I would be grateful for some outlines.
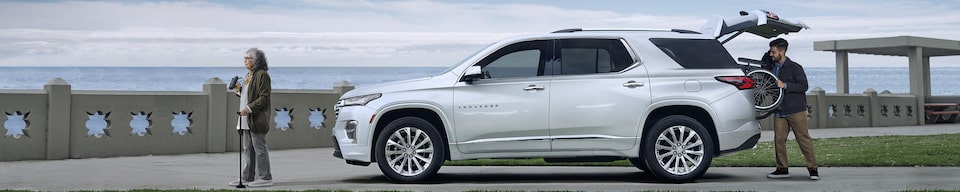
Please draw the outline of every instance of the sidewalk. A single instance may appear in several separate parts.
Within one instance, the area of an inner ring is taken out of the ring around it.
[[[339,189],[358,191],[377,190],[442,191],[487,190],[531,191],[544,190],[619,191],[654,190],[697,190],[798,191],[883,191],[913,189],[959,189],[960,167],[900,167],[862,168],[828,167],[820,169],[824,178],[815,184],[805,178],[806,174],[801,168],[795,168],[793,179],[771,180],[764,177],[772,168],[719,167],[710,169],[704,177],[695,183],[681,184],[664,184],[651,175],[630,167],[494,167],[474,166],[460,167],[448,166],[441,168],[435,180],[422,184],[393,184],[386,180],[375,165],[364,167],[348,165],[341,160],[331,156],[332,148],[303,149],[271,151],[271,162],[276,186],[261,189],[276,190]],[[215,154],[199,154],[34,161],[0,162],[0,189],[14,189],[48,191],[83,190],[178,189],[235,189],[225,184],[238,176],[238,153],[219,153]],[[816,138],[892,135],[926,135],[960,133],[960,124],[936,124],[935,125],[877,128],[831,129],[815,129],[810,132]],[[771,131],[764,131],[762,140],[769,141],[772,135]]]
[[[813,138],[817,139],[822,138],[834,138],[851,137],[874,136],[899,135],[926,135],[949,134],[960,133],[960,123],[947,123],[943,124],[929,124],[922,126],[906,126],[884,127],[849,128],[814,129],[810,129],[809,132]],[[773,136],[774,134],[772,130],[764,130],[761,134],[760,142],[773,141]],[[788,139],[793,140],[794,138],[792,131]]]

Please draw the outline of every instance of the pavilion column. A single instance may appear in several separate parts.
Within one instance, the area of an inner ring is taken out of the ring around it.
[[[928,98],[932,96],[931,92],[932,92],[931,82],[930,77],[932,76],[930,68],[930,57],[928,56],[923,56],[922,59],[922,65],[924,74],[924,78],[922,81],[924,85],[925,94],[924,95],[925,98]]]
[[[848,51],[836,51],[836,92],[839,94],[849,94],[849,68]]]
[[[922,47],[909,47],[908,50],[909,71],[910,93],[917,98],[917,104],[914,110],[917,115],[915,115],[918,125],[924,125],[925,123],[922,113],[926,98],[929,94],[929,68],[928,63],[925,67],[925,65]],[[929,62],[928,57],[925,61]]]

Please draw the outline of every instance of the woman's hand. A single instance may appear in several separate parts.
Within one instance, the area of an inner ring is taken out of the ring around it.
[[[244,107],[245,108],[240,109],[240,115],[242,116],[246,116],[250,114],[250,112],[248,108]]]

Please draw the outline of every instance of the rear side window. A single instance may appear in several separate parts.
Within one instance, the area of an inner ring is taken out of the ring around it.
[[[732,57],[722,45],[718,41],[711,39],[672,39],[654,38],[649,40],[658,47],[667,55],[683,67],[689,69],[710,69],[733,68],[738,68]]]
[[[560,61],[559,70],[559,75],[570,75],[599,73],[618,72],[628,67],[633,64],[633,60],[621,41],[617,39],[563,39],[559,41],[559,57]]]

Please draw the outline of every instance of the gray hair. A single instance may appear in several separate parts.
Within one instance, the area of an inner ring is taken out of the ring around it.
[[[255,47],[251,48],[246,51],[247,55],[251,57],[254,62],[254,70],[258,69],[262,69],[266,72],[268,70],[268,66],[267,61],[265,55],[263,51]]]

